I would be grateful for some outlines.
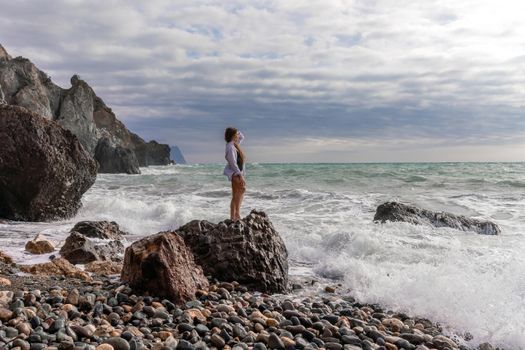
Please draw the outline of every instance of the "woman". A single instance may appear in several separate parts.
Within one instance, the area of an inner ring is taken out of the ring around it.
[[[225,166],[224,173],[232,183],[232,197],[230,207],[230,218],[235,221],[241,219],[240,212],[240,208],[245,191],[246,184],[244,179],[245,171],[245,155],[239,145],[245,137],[235,128],[230,127],[225,130],[225,142],[226,140],[225,157],[228,164]]]

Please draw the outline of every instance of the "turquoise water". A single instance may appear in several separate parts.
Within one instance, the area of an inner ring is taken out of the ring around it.
[[[421,163],[417,164],[247,164],[247,191],[242,214],[253,208],[266,211],[276,228],[283,237],[290,254],[292,274],[315,276],[335,280],[364,302],[375,302],[416,315],[425,316],[450,327],[450,332],[461,334],[468,331],[473,335],[472,346],[485,341],[501,346],[525,349],[525,312],[525,246],[525,163]],[[10,249],[20,262],[46,260],[45,256],[36,259],[23,253],[23,244],[38,231],[57,241],[64,239],[72,225],[79,220],[114,220],[130,233],[129,242],[142,236],[177,227],[193,219],[204,219],[217,222],[228,217],[230,192],[229,183],[222,174],[223,164],[194,165],[142,168],[142,175],[99,175],[96,184],[84,196],[82,209],[73,220],[42,224],[19,223],[0,226],[2,244]],[[502,229],[501,236],[486,236],[444,228],[432,228],[401,223],[374,224],[372,220],[377,205],[389,200],[396,200],[433,210],[444,211],[495,221]]]

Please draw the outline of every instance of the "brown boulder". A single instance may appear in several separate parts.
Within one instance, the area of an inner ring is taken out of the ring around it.
[[[176,232],[183,237],[186,244],[192,251],[195,257],[195,261],[203,268],[205,274],[222,281],[236,281],[249,287],[264,292],[285,292],[288,288],[288,254],[283,241],[264,212],[253,211],[241,221],[235,222],[228,220],[215,224],[205,221],[195,220],[179,228]]]
[[[0,105],[0,217],[16,220],[29,221],[41,221],[72,217],[81,206],[81,197],[93,184],[96,178],[97,164],[84,149],[74,135],[54,122],[21,107],[5,105]]]
[[[161,232],[135,242],[125,250],[124,265],[121,276],[122,281],[128,282],[131,287],[140,291],[146,291],[156,296],[169,298],[176,303],[182,303],[194,299],[196,291],[208,287],[208,282],[203,273],[201,267],[196,264],[192,254],[180,236],[172,232]]]
[[[38,234],[33,240],[27,242],[25,246],[25,250],[33,254],[43,254],[53,252],[55,248],[53,244],[42,235]]]

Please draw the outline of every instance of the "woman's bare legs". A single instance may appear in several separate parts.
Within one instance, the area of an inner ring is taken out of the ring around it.
[[[230,206],[230,216],[231,220],[241,220],[240,212],[240,208],[245,192],[245,188],[241,180],[241,177],[237,176],[232,176],[232,198]]]

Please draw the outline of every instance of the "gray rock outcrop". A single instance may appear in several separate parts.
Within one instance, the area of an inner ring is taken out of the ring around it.
[[[176,146],[172,146],[170,150],[170,158],[177,164],[187,164],[187,162],[182,152],[179,147],[175,145]]]
[[[165,165],[170,164],[170,149],[168,145],[164,144],[160,144],[153,140],[146,143],[145,141],[139,138],[140,140],[134,144],[134,150],[138,161],[140,166],[161,165]]]
[[[106,137],[99,140],[95,150],[95,158],[99,164],[99,172],[104,173],[119,173],[136,174],[140,173],[139,164],[132,150],[131,149],[112,144]]]
[[[4,47],[0,44],[0,60],[2,60],[6,61],[11,59],[11,57],[7,52]]]
[[[95,150],[101,138],[105,138],[109,141],[112,148],[130,150],[130,152],[113,152],[114,161],[125,164],[122,168],[128,172],[132,168],[134,173],[140,173],[139,169],[134,165],[139,163],[136,158],[135,147],[139,148],[141,158],[148,161],[141,162],[140,166],[146,166],[148,162],[157,165],[169,163],[169,151],[167,163],[159,153],[159,147],[150,146],[139,137],[131,133],[112,111],[87,83],[75,75],[71,79],[71,88],[65,90],[54,84],[48,76],[27,59],[22,57],[12,58],[0,44],[0,104],[5,103],[24,107],[33,112],[54,120],[77,136],[81,143],[91,156],[95,158]],[[105,167],[100,167],[100,171],[104,173]]]
[[[129,283],[130,287],[139,291],[146,291],[155,296],[166,297],[179,304],[195,299],[196,290],[208,288],[208,281],[204,275],[201,267],[196,264],[192,253],[185,244],[182,238],[173,232],[161,232],[135,242],[126,249],[123,268],[121,276],[122,281]]]
[[[109,239],[118,240],[122,239],[122,236],[128,234],[120,229],[119,225],[115,222],[103,221],[81,221],[76,224],[70,231],[80,233],[86,237],[90,238],[103,239]]]
[[[0,217],[14,220],[33,221],[43,221],[70,217],[76,214],[81,205],[81,195],[95,183],[97,167],[96,163],[80,144],[76,136],[56,123],[21,107],[8,105],[0,105]]]
[[[388,221],[399,221],[419,225],[426,225],[436,227],[448,227],[464,231],[473,231],[479,234],[492,235],[497,235],[501,233],[500,228],[493,222],[474,219],[445,212],[434,212],[413,206],[395,202],[387,202],[378,206],[374,217],[374,221],[384,223]]]
[[[196,261],[203,269],[205,274],[222,281],[236,281],[253,289],[265,292],[286,292],[288,288],[288,253],[283,241],[264,212],[253,211],[238,223],[228,220],[215,224],[205,221],[194,220],[174,231],[182,236],[187,246],[192,250]]]
[[[70,231],[70,233],[60,251],[61,256],[73,264],[84,264],[96,261],[122,261],[122,256],[124,252],[124,247],[121,241],[123,232],[119,229],[118,224],[114,222],[102,221],[83,221],[76,224]]]
[[[71,88],[64,91],[58,115],[54,118],[58,123],[75,134],[89,153],[93,155],[100,135],[93,119],[94,105],[94,100],[95,94],[93,90],[86,82],[82,80],[75,74],[71,79]]]

